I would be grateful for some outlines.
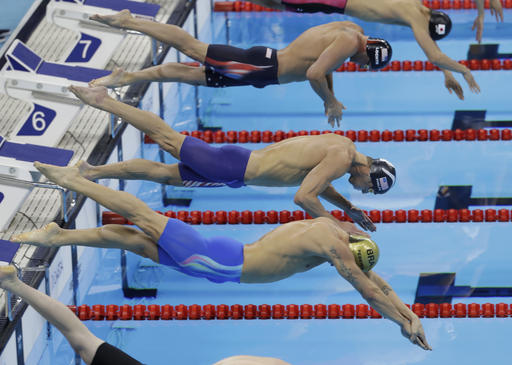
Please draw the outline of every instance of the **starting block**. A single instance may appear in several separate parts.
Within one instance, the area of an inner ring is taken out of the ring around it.
[[[71,64],[79,64],[99,68],[103,68],[107,65],[115,51],[126,35],[126,31],[109,27],[89,19],[93,14],[106,15],[112,15],[124,9],[129,9],[134,16],[153,20],[160,9],[160,5],[127,0],[53,0],[47,6],[46,16],[49,21],[59,26],[78,32],[76,42],[71,48],[70,52],[59,61]]]
[[[4,231],[9,225],[13,217],[19,209],[33,188],[37,186],[46,187],[39,183],[40,173],[34,168],[33,163],[35,161],[61,166],[67,166],[73,155],[73,151],[36,145],[12,142],[0,137],[0,210],[2,213],[0,216],[0,231]],[[46,184],[49,188],[52,184]]]
[[[11,97],[31,102],[33,106],[28,114],[24,116],[11,134],[11,140],[21,142],[49,146],[55,146],[60,140],[82,105],[71,92],[67,89],[69,85],[74,84],[84,86],[91,80],[108,75],[111,71],[92,68],[55,63],[45,61],[22,42],[16,39],[7,51],[5,56],[7,61],[0,73],[0,90]]]

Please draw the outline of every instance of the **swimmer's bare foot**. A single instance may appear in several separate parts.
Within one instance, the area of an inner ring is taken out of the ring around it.
[[[133,17],[129,10],[125,9],[114,15],[101,15],[97,14],[90,16],[89,20],[94,20],[106,25],[117,28],[128,28],[129,24]]]
[[[9,266],[0,266],[0,287],[5,289],[9,289],[9,287],[16,283],[16,282],[20,280],[17,278],[17,271],[15,267],[11,265],[7,265]]]
[[[78,98],[83,102],[94,107],[101,108],[105,100],[109,98],[106,87],[92,87],[94,88],[71,85],[68,89]]]
[[[93,173],[94,166],[91,165],[85,161],[81,160],[74,166],[78,168],[79,174],[86,179],[91,180],[95,179],[94,178]]]
[[[38,170],[51,181],[65,188],[72,190],[79,184],[80,184],[80,180],[84,181],[84,178],[80,175],[79,170],[76,166],[62,167],[41,163],[37,161],[33,163],[37,170]]]
[[[129,83],[127,79],[128,72],[125,71],[121,68],[118,67],[113,70],[111,74],[97,79],[94,79],[89,82],[89,86],[91,87],[104,86],[110,88],[120,87]]]
[[[55,222],[51,222],[44,227],[40,229],[29,232],[22,233],[12,237],[11,241],[19,243],[23,243],[38,246],[49,247],[53,246],[58,247],[58,243],[56,239],[62,231],[62,230]]]

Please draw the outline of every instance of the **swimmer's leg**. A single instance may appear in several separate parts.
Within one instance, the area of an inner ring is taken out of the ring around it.
[[[168,164],[142,159],[133,159],[129,160],[105,165],[93,166],[82,160],[76,165],[78,168],[82,177],[90,180],[110,178],[129,180],[147,180],[163,184],[175,186],[183,186],[182,180],[180,174],[178,164]]]
[[[129,193],[121,191],[116,191],[88,180],[81,176],[77,167],[59,167],[51,165],[34,162],[34,166],[44,175],[50,180],[63,187],[84,195],[94,200],[105,207],[121,215],[134,223],[155,242],[158,241],[167,224],[168,218],[155,212],[139,199]]]
[[[88,82],[90,86],[103,86],[113,88],[138,82],[143,81],[181,82],[193,85],[206,86],[205,67],[197,67],[171,62],[137,71],[129,72],[119,68],[115,69],[111,74]]]
[[[66,338],[72,347],[80,356],[85,363],[89,365],[92,361],[100,345],[104,342],[92,334],[87,328],[65,305],[50,297],[27,285],[18,279],[16,275],[16,269],[12,266],[2,266],[0,269],[0,287],[7,290],[23,299],[37,311],[42,316],[60,331]]]
[[[156,243],[147,235],[134,228],[121,225],[109,224],[99,228],[83,229],[74,229],[68,230],[60,227],[53,222],[40,229],[20,234],[11,238],[11,241],[45,247],[53,247],[57,248],[62,246],[71,245],[106,248],[114,248],[127,250],[143,257],[147,257],[158,263],[158,251]]]
[[[175,158],[179,159],[181,146],[185,138],[185,136],[172,129],[169,125],[155,114],[126,104],[116,100],[109,96],[105,88],[101,87],[89,88],[77,86],[70,86],[69,88],[80,100],[89,105],[97,108],[117,115],[125,121],[149,136],[164,150],[172,154]]]
[[[128,10],[124,10],[114,15],[101,16],[97,15],[91,16],[91,19],[114,27],[138,31],[169,45],[175,48],[195,60],[203,63],[205,59],[208,46],[208,44],[198,40],[180,27],[169,24],[165,24],[143,19],[133,17]]]

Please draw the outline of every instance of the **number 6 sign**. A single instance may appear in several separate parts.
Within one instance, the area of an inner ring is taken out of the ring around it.
[[[52,122],[56,115],[55,111],[37,104],[34,104],[34,109],[27,119],[24,123],[22,127],[17,134],[17,136],[40,136],[44,134],[44,133]]]

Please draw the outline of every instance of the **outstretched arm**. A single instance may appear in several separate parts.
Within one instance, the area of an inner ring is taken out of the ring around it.
[[[325,112],[328,117],[328,121],[333,128],[336,123],[339,127],[342,116],[342,110],[346,109],[341,102],[336,99],[332,90],[332,72],[344,62],[348,58],[357,52],[358,42],[356,38],[349,36],[340,36],[328,47],[322,53],[315,62],[311,65],[307,71],[306,76],[309,81],[311,86],[324,102]]]
[[[404,336],[409,338],[412,343],[416,344],[425,350],[432,350],[426,339],[422,325],[417,315],[410,310],[402,301],[388,283],[378,275],[372,271],[371,271],[366,274],[372,282],[383,292],[402,315],[408,319],[410,325],[403,328]]]
[[[325,190],[320,194],[320,196],[339,208],[343,209],[352,220],[357,223],[363,228],[370,231],[375,231],[376,227],[369,217],[359,208],[355,206],[348,200],[336,191],[332,185],[333,184],[329,184]]]
[[[484,0],[474,0],[477,6],[478,14],[473,24],[472,30],[476,30],[476,40],[480,43],[482,39],[484,24]],[[498,0],[490,0],[490,9],[491,15],[495,15],[497,23],[501,20],[503,23],[503,11],[501,2]]]
[[[16,273],[16,269],[12,266],[2,266],[0,269],[0,287],[20,297],[30,305],[42,316],[58,329],[66,338],[72,347],[80,356],[86,364],[91,364],[98,348],[104,341],[94,336],[80,320],[63,304],[31,287],[27,285],[17,278]]]
[[[428,24],[421,23],[419,24],[413,23],[412,29],[415,37],[418,43],[426,55],[430,62],[444,70],[457,72],[462,74],[471,90],[476,93],[480,93],[480,88],[474,79],[469,69],[465,66],[446,56],[432,39],[428,31]],[[445,82],[448,89],[453,89],[461,99],[462,99],[457,90],[448,86],[457,81],[450,79]],[[450,75],[445,73],[445,78]]]
[[[426,350],[430,348],[421,346],[418,342],[414,342],[410,335],[411,329],[411,322],[409,318],[409,313],[401,307],[397,307],[391,298],[368,277],[357,265],[352,253],[347,245],[343,244],[332,244],[325,255],[331,263],[335,266],[339,274],[349,282],[373,308],[379,312],[382,316],[391,320],[401,327],[402,334],[413,342]]]

